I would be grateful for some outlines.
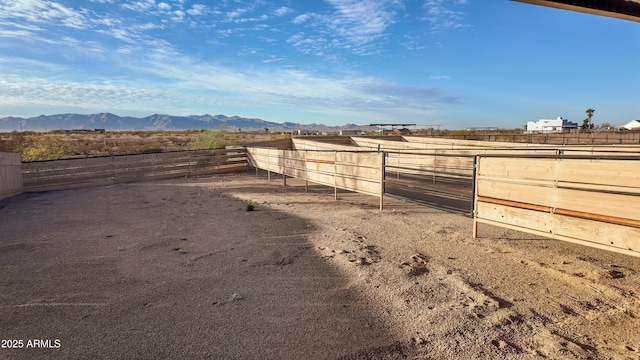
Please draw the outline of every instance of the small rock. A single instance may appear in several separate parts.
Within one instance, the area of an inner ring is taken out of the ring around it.
[[[624,276],[625,275],[621,272],[616,270],[609,270],[608,273],[607,273],[610,278],[614,279],[623,278]]]
[[[233,293],[230,299],[231,302],[236,301],[238,301],[244,299],[244,298],[241,294],[237,293]]]
[[[426,343],[426,339],[419,337],[415,337],[411,339],[412,342],[419,345],[424,345]]]

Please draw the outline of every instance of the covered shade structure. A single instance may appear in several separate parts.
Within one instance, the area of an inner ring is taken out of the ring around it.
[[[515,1],[539,5],[580,12],[611,17],[633,21],[640,22],[640,0],[512,0]]]

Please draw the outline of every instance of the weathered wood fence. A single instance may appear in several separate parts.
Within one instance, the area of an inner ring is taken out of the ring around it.
[[[333,187],[337,197],[337,189],[343,189],[372,195],[380,198],[380,206],[382,210],[384,193],[384,153],[329,151],[295,150],[284,150],[272,148],[263,148],[247,147],[247,153],[248,161],[251,166],[284,175],[285,182],[287,176],[302,179],[306,181]]]
[[[246,170],[247,164],[246,153],[244,148],[236,149],[202,150],[147,154],[89,158],[22,163],[22,175],[24,182],[24,191],[38,191],[67,188],[78,186],[101,184],[129,182],[158,179],[193,176],[233,172]]]
[[[23,184],[20,155],[16,153],[12,153],[0,152],[0,200],[12,196],[19,194],[23,191]]]
[[[636,256],[640,256],[640,171],[640,156],[609,159],[565,156],[552,158],[534,157],[491,157],[479,156],[477,160],[474,227],[473,236],[477,237],[478,223],[485,223],[561,240]]]

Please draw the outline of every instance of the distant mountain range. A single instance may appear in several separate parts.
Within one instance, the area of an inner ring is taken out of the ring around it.
[[[369,127],[363,127],[353,124],[349,124],[342,126],[327,126],[320,124],[311,124],[303,125],[298,123],[286,122],[281,123],[271,122],[256,118],[245,118],[237,116],[230,117],[223,115],[201,115],[179,116],[156,114],[142,118],[130,117],[122,117],[109,113],[101,113],[88,115],[76,114],[42,115],[30,118],[8,117],[0,119],[0,131],[26,130],[43,131],[62,129],[68,130],[77,129],[92,130],[96,129],[115,130],[177,130],[200,129],[225,129],[231,131],[241,130],[246,131],[253,131],[269,129],[269,131],[292,131],[299,130],[323,132],[328,131],[335,131],[339,129],[364,129]]]

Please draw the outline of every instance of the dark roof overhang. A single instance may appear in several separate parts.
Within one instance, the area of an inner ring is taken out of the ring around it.
[[[640,0],[512,0],[516,1],[533,4],[586,13],[617,18],[632,21],[640,22]]]

